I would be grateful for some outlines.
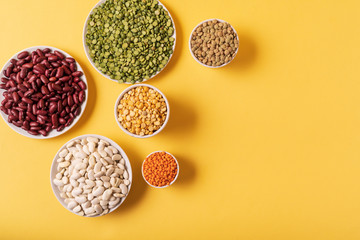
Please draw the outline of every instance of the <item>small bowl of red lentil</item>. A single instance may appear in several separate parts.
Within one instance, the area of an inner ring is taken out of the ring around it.
[[[155,151],[148,155],[143,162],[142,167],[142,175],[144,179],[151,187],[158,188],[164,188],[169,186],[173,184],[176,180],[179,174],[179,166],[178,162],[175,157],[171,154],[167,152],[163,151]]]

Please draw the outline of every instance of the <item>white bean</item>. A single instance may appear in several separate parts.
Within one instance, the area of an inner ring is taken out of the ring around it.
[[[103,195],[104,189],[105,191],[104,187],[101,186],[99,187],[95,190],[93,191],[93,195],[96,196],[96,197],[101,195],[102,193]]]
[[[112,190],[110,189],[106,189],[108,190],[105,190],[102,196],[102,199],[105,200],[109,200],[112,194]]]
[[[63,158],[68,154],[68,150],[66,148],[64,149],[59,153],[59,157]]]
[[[79,206],[77,206],[72,209],[73,211],[73,212],[77,213],[81,211],[81,206],[77,205]]]
[[[100,140],[98,138],[92,137],[87,137],[87,141],[89,142],[93,142],[96,143]]]
[[[117,160],[121,160],[122,157],[120,156],[122,155],[116,154],[112,156],[112,160],[116,161]]]
[[[123,194],[127,194],[128,190],[126,185],[124,184],[120,184],[120,186],[119,186],[121,190],[121,191]]]
[[[88,200],[87,199],[85,196],[81,196],[79,197],[75,197],[75,201],[79,203],[80,204],[84,203]]]

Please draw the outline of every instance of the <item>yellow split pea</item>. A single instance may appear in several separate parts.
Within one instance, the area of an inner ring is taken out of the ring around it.
[[[165,121],[167,114],[167,109],[165,100],[160,93],[153,89],[146,86],[140,86],[135,88],[134,88],[124,94],[117,108],[118,114],[118,120],[122,126],[130,132],[134,134],[142,136],[146,135],[150,135],[157,131],[162,126]]]

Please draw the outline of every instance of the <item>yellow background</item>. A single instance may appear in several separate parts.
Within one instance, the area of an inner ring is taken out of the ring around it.
[[[163,91],[170,102],[171,116],[167,127],[157,136],[147,139],[132,138],[121,131],[114,120],[113,109],[115,101],[120,93],[128,85],[120,85],[104,78],[91,66],[84,53],[82,39],[84,21],[97,0],[22,0],[10,1],[0,0],[0,65],[4,64],[14,53],[31,46],[48,45],[62,49],[75,57],[85,70],[89,87],[89,98],[87,108],[81,120],[67,134],[48,140],[36,140],[24,137],[11,130],[4,121],[0,121],[0,151],[1,155],[0,190],[0,239],[156,239],[206,239],[301,240],[305,239],[328,240],[360,240],[360,93],[360,1],[310,0],[287,1],[279,0],[220,0],[163,0],[176,22],[177,44],[174,57],[164,71],[155,78],[147,82]],[[85,218],[77,216],[64,209],[52,193],[49,178],[50,167],[55,153],[70,138],[89,133],[104,135],[116,141],[129,156],[134,174],[131,192],[122,206],[111,214],[97,218]],[[234,61],[222,69],[208,69],[196,63],[189,53],[188,40],[193,27],[203,20],[214,17],[226,20],[234,26],[240,36],[240,50]],[[165,150],[175,154],[180,164],[180,176],[174,185],[166,189],[151,189],[141,178],[141,163],[145,156],[154,150]]]

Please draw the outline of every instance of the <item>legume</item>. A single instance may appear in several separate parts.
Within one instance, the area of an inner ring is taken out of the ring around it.
[[[85,83],[81,80],[82,72],[77,70],[77,66],[74,58],[66,58],[61,52],[57,51],[52,52],[48,47],[44,49],[38,49],[30,53],[25,51],[17,55],[17,59],[12,59],[10,65],[4,72],[5,77],[1,78],[0,88],[7,90],[3,93],[4,99],[1,103],[0,109],[8,116],[8,122],[20,127],[32,135],[41,135],[46,136],[53,128],[60,132],[66,127],[71,125],[76,116],[80,115],[82,103],[85,101],[85,91],[87,87]]]
[[[93,11],[87,24],[86,43],[89,48],[89,54],[95,65],[100,71],[121,83],[126,82],[131,83],[140,82],[149,78],[161,70],[167,63],[173,51],[174,40],[174,27],[171,18],[164,8],[159,4],[157,0],[108,0]]]
[[[142,136],[146,135],[150,135],[159,130],[164,123],[166,119],[167,115],[167,108],[165,100],[159,92],[153,89],[146,86],[140,86],[135,88],[134,88],[124,94],[117,108],[118,112],[118,120],[122,126],[130,132],[134,134]]]
[[[178,173],[178,167],[176,162],[174,158],[169,154],[165,152],[155,152],[146,158],[143,164],[143,175],[148,183],[154,186],[160,187],[169,185],[175,178]]]
[[[205,22],[196,28],[191,37],[191,50],[195,57],[201,62],[206,65],[215,67],[216,66],[221,66],[231,61],[235,56],[238,48],[239,42],[236,34],[232,28],[229,23],[222,22],[215,20]]]
[[[58,154],[58,163],[56,176],[52,181],[58,188],[61,196],[67,205],[68,209],[79,215],[94,216],[107,214],[113,208],[117,206],[121,199],[127,195],[130,183],[129,175],[126,168],[124,159],[116,148],[106,141],[93,137],[87,137],[79,140],[75,140],[66,145],[64,149]]]

